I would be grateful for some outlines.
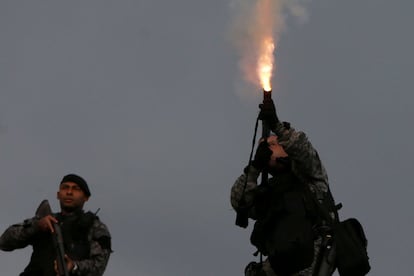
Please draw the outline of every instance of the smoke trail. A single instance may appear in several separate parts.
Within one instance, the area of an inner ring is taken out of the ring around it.
[[[286,29],[286,21],[289,16],[296,18],[299,22],[303,22],[307,20],[308,16],[304,3],[310,0],[230,0],[230,10],[232,19],[230,29],[230,40],[236,49],[239,56],[239,64],[244,80],[257,87],[261,86],[256,71],[257,64],[259,57],[261,44],[267,37],[272,36],[275,47],[275,51],[277,51],[277,46],[281,35]]]

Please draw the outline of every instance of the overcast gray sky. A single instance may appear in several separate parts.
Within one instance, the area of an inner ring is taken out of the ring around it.
[[[229,41],[227,29],[230,23],[229,0],[196,1],[192,0],[40,1],[1,0],[0,6],[0,181],[2,190],[0,204],[0,230],[33,215],[41,199],[48,198],[56,211],[58,206],[55,196],[60,179],[67,173],[78,173],[89,182],[93,194],[85,209],[95,210],[101,207],[100,217],[108,226],[113,236],[113,253],[105,275],[144,276],[190,276],[241,275],[245,266],[253,257],[254,248],[249,244],[250,228],[246,230],[234,226],[235,215],[229,204],[230,187],[247,162],[258,104],[261,100],[260,90],[247,93],[238,70],[238,57]],[[363,223],[368,238],[372,269],[371,276],[411,275],[414,225],[411,202],[414,189],[412,184],[414,132],[412,128],[413,98],[414,39],[412,34],[414,1],[356,0],[315,0],[306,2],[310,20],[302,24],[288,18],[287,31],[282,34],[277,52],[277,72],[273,80],[275,100],[280,118],[291,122],[294,127],[305,131],[319,152],[328,171],[332,191],[337,201],[343,203],[342,218],[357,217]],[[1,275],[17,275],[28,262],[31,250],[27,249],[0,253]]]

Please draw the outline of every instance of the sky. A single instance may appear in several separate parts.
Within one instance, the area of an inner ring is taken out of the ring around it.
[[[244,82],[238,66],[239,57],[231,41],[229,27],[232,21],[231,0],[194,1],[126,0],[53,1],[1,0],[0,5],[0,233],[9,226],[32,216],[41,200],[49,199],[53,209],[58,210],[56,195],[59,181],[66,173],[77,173],[88,181],[93,196],[84,208],[94,211],[100,208],[98,215],[112,233],[113,251],[105,275],[144,276],[191,276],[242,275],[246,264],[256,259],[252,254],[255,250],[249,242],[251,226],[245,230],[234,225],[235,214],[230,205],[230,188],[247,163],[261,91]],[[412,183],[414,133],[412,126],[414,96],[413,92],[414,40],[412,34],[414,2],[376,0],[356,1],[311,0],[303,2],[309,17],[304,23],[286,16],[286,29],[281,33],[276,52],[276,70],[273,80],[273,96],[279,117],[306,133],[317,150],[328,172],[331,190],[337,202],[342,202],[341,218],[357,217],[363,225],[368,239],[368,252],[372,268],[369,276],[411,275],[414,224],[411,203],[414,190]],[[31,248],[0,253],[1,275],[18,275],[29,261]]]

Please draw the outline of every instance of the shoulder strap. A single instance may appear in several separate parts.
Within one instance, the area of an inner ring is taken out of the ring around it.
[[[329,208],[326,208],[316,197],[314,193],[310,190],[309,186],[305,184],[304,187],[305,193],[308,194],[309,198],[311,198],[315,205],[320,217],[328,222],[328,224],[332,226],[338,223],[339,223],[339,219],[338,210],[342,208],[342,203],[340,203],[335,205],[331,192],[328,190],[329,204]],[[330,211],[334,212],[335,218],[332,218],[331,214],[328,212]]]

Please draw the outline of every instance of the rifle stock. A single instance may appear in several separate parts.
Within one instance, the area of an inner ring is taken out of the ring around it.
[[[57,264],[58,276],[69,276],[65,259],[64,245],[62,233],[61,229],[59,225],[55,223],[53,223],[54,234],[53,232],[52,234],[52,238],[55,250],[56,250],[56,262]],[[43,200],[40,204],[36,211],[36,216],[40,218],[41,218],[48,215],[52,215],[52,211],[49,203],[48,200]]]

